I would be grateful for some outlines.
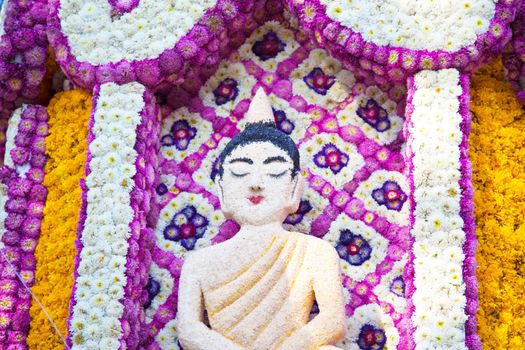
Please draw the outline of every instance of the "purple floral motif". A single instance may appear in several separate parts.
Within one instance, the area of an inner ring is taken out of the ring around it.
[[[168,191],[168,187],[163,183],[159,183],[155,189],[157,194],[161,196],[167,193]]]
[[[390,286],[390,291],[394,294],[400,297],[405,297],[405,283],[402,276],[397,276],[399,277],[394,278],[391,283]]]
[[[368,124],[375,128],[377,131],[382,132],[388,130],[391,126],[387,111],[383,108],[373,99],[369,99],[364,106],[360,106],[356,111],[357,115],[361,118]]]
[[[312,206],[309,201],[303,200],[301,200],[298,210],[294,213],[289,215],[286,219],[284,223],[287,224],[291,225],[295,225],[301,222],[306,214],[312,210]]]
[[[146,289],[148,294],[148,298],[147,302],[144,306],[144,308],[148,308],[151,304],[153,300],[158,294],[160,291],[160,283],[150,276],[148,282],[146,286]]]
[[[231,78],[227,78],[223,80],[213,92],[215,97],[215,101],[218,106],[222,105],[230,101],[235,100],[239,93],[238,82]]]
[[[178,120],[173,123],[171,130],[171,134],[163,136],[161,139],[162,146],[171,146],[175,145],[178,150],[182,151],[187,149],[192,139],[195,138],[197,132],[196,128],[190,126],[187,120]]]
[[[361,235],[355,234],[351,231],[347,229],[345,229],[340,232],[339,242],[336,249],[341,259],[345,260],[350,264],[354,266],[360,266],[371,257],[372,248],[368,242]]]
[[[313,159],[316,165],[321,168],[330,168],[333,173],[336,174],[340,172],[348,163],[349,159],[348,155],[341,151],[332,143],[328,143],[323,147],[321,151],[316,154]]]
[[[285,112],[281,110],[277,110],[273,109],[274,117],[277,128],[281,131],[289,135],[292,133],[295,128],[294,124],[291,120],[287,119],[286,113]]]
[[[381,188],[378,188],[372,191],[372,196],[376,201],[380,205],[385,205],[388,209],[393,210],[400,211],[408,197],[397,183],[393,181],[386,181]]]
[[[282,51],[283,51],[286,45],[284,42],[279,39],[276,33],[272,31],[268,33],[263,36],[262,40],[255,42],[252,48],[252,52],[256,55],[263,61],[265,61],[269,59],[274,58]]]
[[[361,329],[358,339],[357,343],[360,349],[367,350],[379,350],[383,349],[386,343],[386,336],[384,330],[380,329],[366,323]]]
[[[335,82],[335,77],[325,74],[321,68],[316,67],[306,76],[303,79],[306,84],[309,88],[322,95],[326,95],[327,92]]]
[[[174,216],[169,225],[164,230],[164,236],[167,240],[171,240],[176,242],[180,242],[183,247],[188,250],[192,250],[195,246],[195,244],[198,239],[203,237],[207,229],[208,224],[208,220],[203,216],[198,213],[195,207],[189,205],[174,215]]]

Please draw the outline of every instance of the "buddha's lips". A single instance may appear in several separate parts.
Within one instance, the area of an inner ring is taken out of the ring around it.
[[[251,196],[247,197],[250,201],[251,202],[256,205],[260,203],[265,197],[261,195],[257,195],[259,196]]]

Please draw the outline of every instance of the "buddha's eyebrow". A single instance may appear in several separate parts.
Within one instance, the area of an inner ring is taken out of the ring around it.
[[[272,156],[274,157],[269,157],[263,161],[263,164],[267,164],[275,162],[286,163],[287,161],[284,157],[280,156]]]
[[[253,165],[253,160],[252,160],[249,158],[236,158],[229,161],[229,164],[240,162],[247,163],[251,165],[252,163]]]

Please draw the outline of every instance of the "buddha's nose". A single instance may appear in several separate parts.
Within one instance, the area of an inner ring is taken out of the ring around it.
[[[259,184],[252,184],[254,185],[250,185],[250,190],[255,193],[261,192],[263,189],[263,187]]]

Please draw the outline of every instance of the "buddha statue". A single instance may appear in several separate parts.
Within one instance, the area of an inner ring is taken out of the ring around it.
[[[234,219],[240,226],[240,232],[225,242],[189,253],[180,276],[177,324],[180,342],[185,350],[280,350],[337,349],[333,344],[345,335],[345,313],[338,254],[330,244],[318,238],[300,233],[287,231],[281,226],[286,217],[298,209],[304,181],[300,173],[299,152],[292,139],[276,128],[270,103],[261,87],[254,97],[247,113],[248,123],[244,130],[227,144],[219,157],[220,169],[215,181],[222,209],[226,217]],[[309,317],[314,301],[318,302],[319,314],[313,318]]]

